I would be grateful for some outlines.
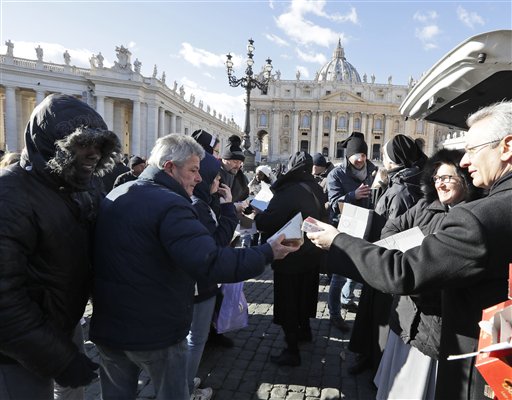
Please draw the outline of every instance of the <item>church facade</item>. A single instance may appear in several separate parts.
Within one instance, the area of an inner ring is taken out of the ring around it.
[[[295,80],[282,80],[278,71],[271,79],[267,91],[253,90],[251,97],[251,128],[252,142],[256,151],[260,153],[262,161],[270,163],[286,162],[290,154],[303,150],[312,154],[321,153],[334,163],[341,162],[345,154],[340,143],[355,130],[364,133],[369,149],[369,158],[376,161],[381,159],[382,145],[398,133],[408,135],[417,140],[428,155],[435,152],[441,141],[450,132],[447,127],[423,121],[407,120],[397,111],[414,83],[411,77],[407,85],[393,85],[391,75],[385,83],[377,83],[374,75],[369,77],[365,74],[361,77],[358,72],[346,59],[343,47],[339,41],[331,60],[320,69],[313,80],[302,80],[298,71]]]
[[[71,58],[67,50],[63,55],[63,64],[44,62],[44,50],[39,46],[35,50],[36,59],[32,60],[15,57],[14,43],[7,41],[7,54],[0,56],[0,149],[10,151],[21,151],[24,145],[24,131],[32,110],[49,94],[56,93],[72,95],[85,101],[102,115],[110,129],[118,135],[122,144],[124,153],[147,157],[157,138],[170,133],[190,134],[197,129],[203,129],[219,137],[222,146],[229,136],[235,134],[241,136],[240,127],[231,119],[219,114],[201,101],[197,102],[193,94],[186,94],[182,85],[179,89],[175,81],[171,88],[167,85],[164,71],[158,78],[156,64],[151,77],[145,77],[140,74],[141,63],[137,58],[132,64],[130,51],[123,46],[116,48],[117,60],[111,68],[106,68],[103,64],[104,57],[100,53],[90,58],[90,68],[81,68],[71,65]]]

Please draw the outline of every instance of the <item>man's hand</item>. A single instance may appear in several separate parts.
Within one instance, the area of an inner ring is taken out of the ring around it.
[[[285,258],[288,254],[296,251],[301,247],[299,246],[286,246],[281,244],[284,239],[285,239],[285,235],[281,233],[276,239],[269,242],[272,248],[274,259],[277,260]]]
[[[358,201],[359,200],[363,198],[368,198],[371,192],[370,186],[367,185],[363,183],[355,190],[355,197]]]
[[[330,247],[334,239],[340,232],[334,227],[328,224],[318,221],[317,223],[318,227],[322,228],[322,230],[317,232],[308,232],[307,237],[318,247],[325,250],[329,250]]]
[[[232,201],[232,195],[230,187],[227,185],[223,183],[219,185],[218,191],[217,191],[220,197],[220,203],[231,203]]]
[[[94,371],[98,369],[99,365],[91,360],[85,355],[79,352],[68,365],[64,371],[59,376],[55,377],[55,381],[61,386],[75,388],[88,385],[94,380],[99,376]]]
[[[237,213],[241,213],[249,206],[249,202],[248,200],[244,200],[244,201],[234,203],[235,207]]]

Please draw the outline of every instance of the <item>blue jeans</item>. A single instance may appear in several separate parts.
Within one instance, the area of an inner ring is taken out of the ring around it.
[[[187,358],[188,348],[186,339],[176,344],[163,349],[147,351],[126,351],[114,349],[105,346],[97,345],[101,360],[100,377],[101,381],[102,399],[107,400],[113,399],[120,400],[136,399],[139,373],[143,370],[149,375],[154,387],[157,400],[189,400],[189,392],[187,382]]]
[[[332,274],[329,291],[328,300],[328,307],[331,318],[336,316],[340,316],[341,312],[341,304],[349,304],[353,302],[354,297],[354,289],[357,283],[357,282],[350,279],[337,274]]]
[[[192,393],[194,386],[193,380],[197,373],[206,342],[208,338],[212,318],[216,301],[216,295],[199,303],[194,303],[193,317],[189,333],[187,337],[188,347],[188,384],[189,392]]]

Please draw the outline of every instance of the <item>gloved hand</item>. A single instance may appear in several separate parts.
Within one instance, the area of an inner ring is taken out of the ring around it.
[[[54,379],[60,386],[65,387],[78,388],[76,387],[85,386],[92,382],[92,380],[99,376],[93,371],[98,369],[99,365],[91,360],[85,355],[79,352],[72,360],[61,374]]]

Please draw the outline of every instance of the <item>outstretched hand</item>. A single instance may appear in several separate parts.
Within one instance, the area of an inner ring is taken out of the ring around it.
[[[332,243],[334,239],[340,232],[336,228],[331,225],[318,221],[317,224],[322,230],[317,232],[308,232],[307,236],[311,241],[313,243],[318,247],[325,250],[329,250]]]
[[[270,246],[271,245],[274,257],[274,260],[284,259],[288,254],[297,251],[301,247],[300,245],[296,246],[290,245],[283,245],[282,243],[285,238],[285,234],[281,234],[275,239],[269,242]]]

